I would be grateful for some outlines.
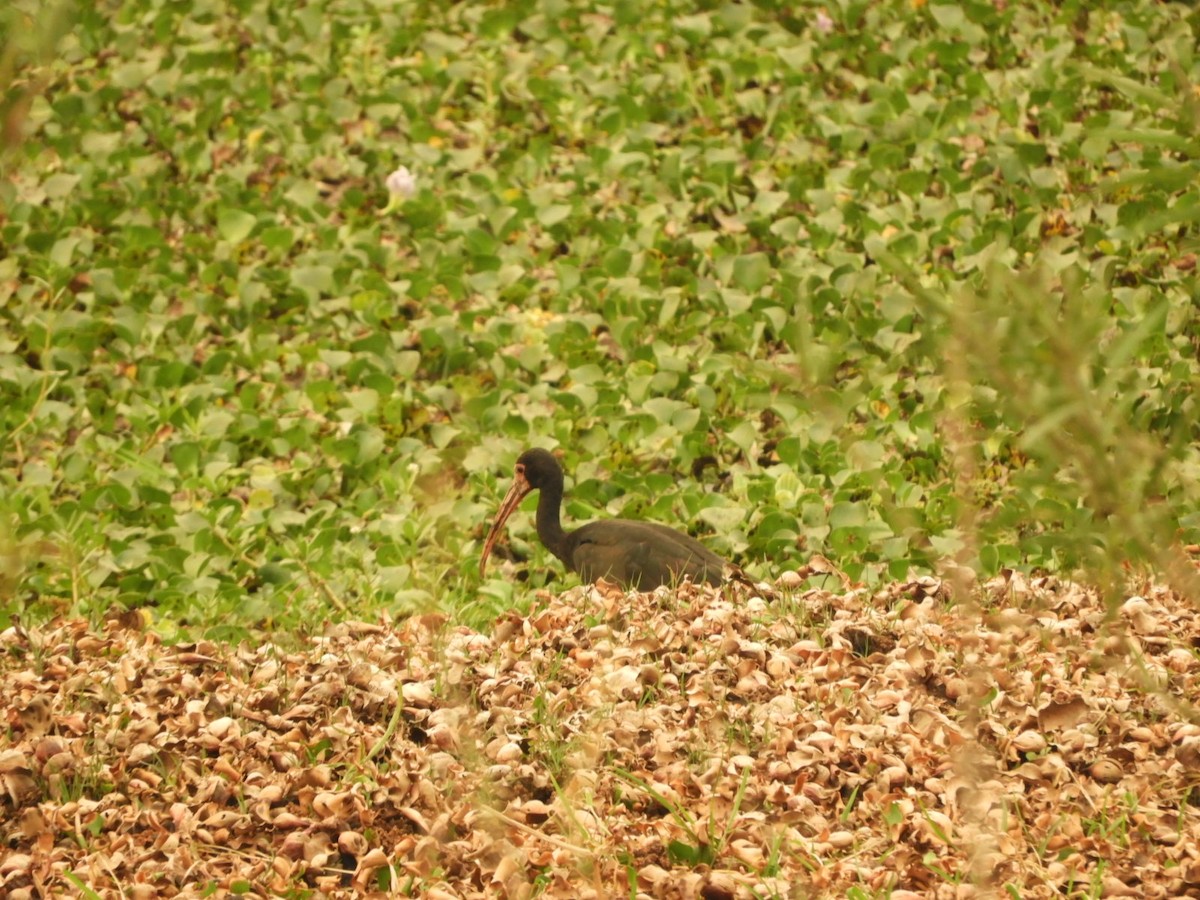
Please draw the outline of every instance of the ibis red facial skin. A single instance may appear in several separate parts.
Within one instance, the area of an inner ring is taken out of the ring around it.
[[[560,519],[564,480],[562,469],[553,455],[541,448],[525,451],[517,460],[513,483],[505,497],[485,542],[480,564],[481,576],[493,546],[506,521],[527,494],[536,490],[540,492],[536,516],[538,538],[569,570],[578,574],[584,582],[593,582],[601,578],[619,583],[623,588],[648,591],[664,584],[671,585],[688,578],[697,583],[720,584],[726,562],[688,535],[660,524],[622,519],[611,519],[590,523],[570,532],[563,530]]]

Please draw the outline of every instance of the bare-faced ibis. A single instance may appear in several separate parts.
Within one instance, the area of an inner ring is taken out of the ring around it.
[[[542,448],[524,451],[517,461],[513,481],[486,539],[480,564],[481,576],[493,546],[505,522],[526,495],[535,490],[540,491],[536,515],[537,534],[544,546],[585,582],[593,582],[601,578],[617,582],[625,588],[647,591],[688,578],[697,583],[719,584],[722,580],[725,562],[689,535],[660,524],[622,519],[612,519],[590,523],[570,532],[563,530],[560,518],[564,481],[562,468],[552,454]]]

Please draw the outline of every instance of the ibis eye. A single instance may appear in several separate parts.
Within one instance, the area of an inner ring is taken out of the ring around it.
[[[518,476],[524,476],[525,468],[524,464],[517,464],[515,468],[515,474]]]

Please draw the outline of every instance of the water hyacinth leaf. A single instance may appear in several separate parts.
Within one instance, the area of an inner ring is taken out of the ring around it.
[[[540,209],[537,214],[537,219],[540,224],[546,227],[552,227],[565,221],[572,212],[572,207],[565,204],[553,204]]]
[[[218,231],[223,239],[235,244],[239,244],[248,238],[257,223],[256,217],[252,214],[243,210],[222,208],[218,213],[217,220]]]
[[[47,199],[57,200],[68,197],[75,191],[81,180],[81,175],[64,172],[60,172],[49,176],[42,181],[41,190]]]
[[[724,534],[740,526],[746,517],[746,513],[743,509],[732,507],[710,506],[700,510],[699,515],[702,520],[710,526],[719,534]]]
[[[308,296],[310,300],[316,300],[323,294],[331,292],[334,287],[333,271],[330,266],[322,265],[304,266],[293,269],[290,274],[290,282]]]
[[[772,273],[772,263],[766,254],[755,253],[740,256],[734,261],[732,278],[734,283],[739,287],[751,293],[757,292],[770,280]]]

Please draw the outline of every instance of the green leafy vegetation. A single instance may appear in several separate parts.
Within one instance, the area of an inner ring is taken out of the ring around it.
[[[518,452],[531,444],[563,448],[572,518],[619,515],[681,524],[757,576],[772,577],[820,552],[855,579],[874,584],[957,563],[988,575],[1002,568],[1082,571],[1102,580],[1124,565],[1179,572],[1177,547],[1200,540],[1196,281],[1200,112],[1197,13],[1185,4],[1094,3],[594,4],[449,4],[324,0],[285,10],[252,1],[62,5],[17,0],[0,13],[3,176],[0,180],[0,604],[27,617],[152,607],[157,628],[233,639],[253,629],[310,627],[331,616],[441,607],[481,622],[563,575],[535,540],[529,515],[511,520],[513,570],[476,574],[480,540]],[[415,191],[388,195],[386,176],[403,165],[416,177]]]

